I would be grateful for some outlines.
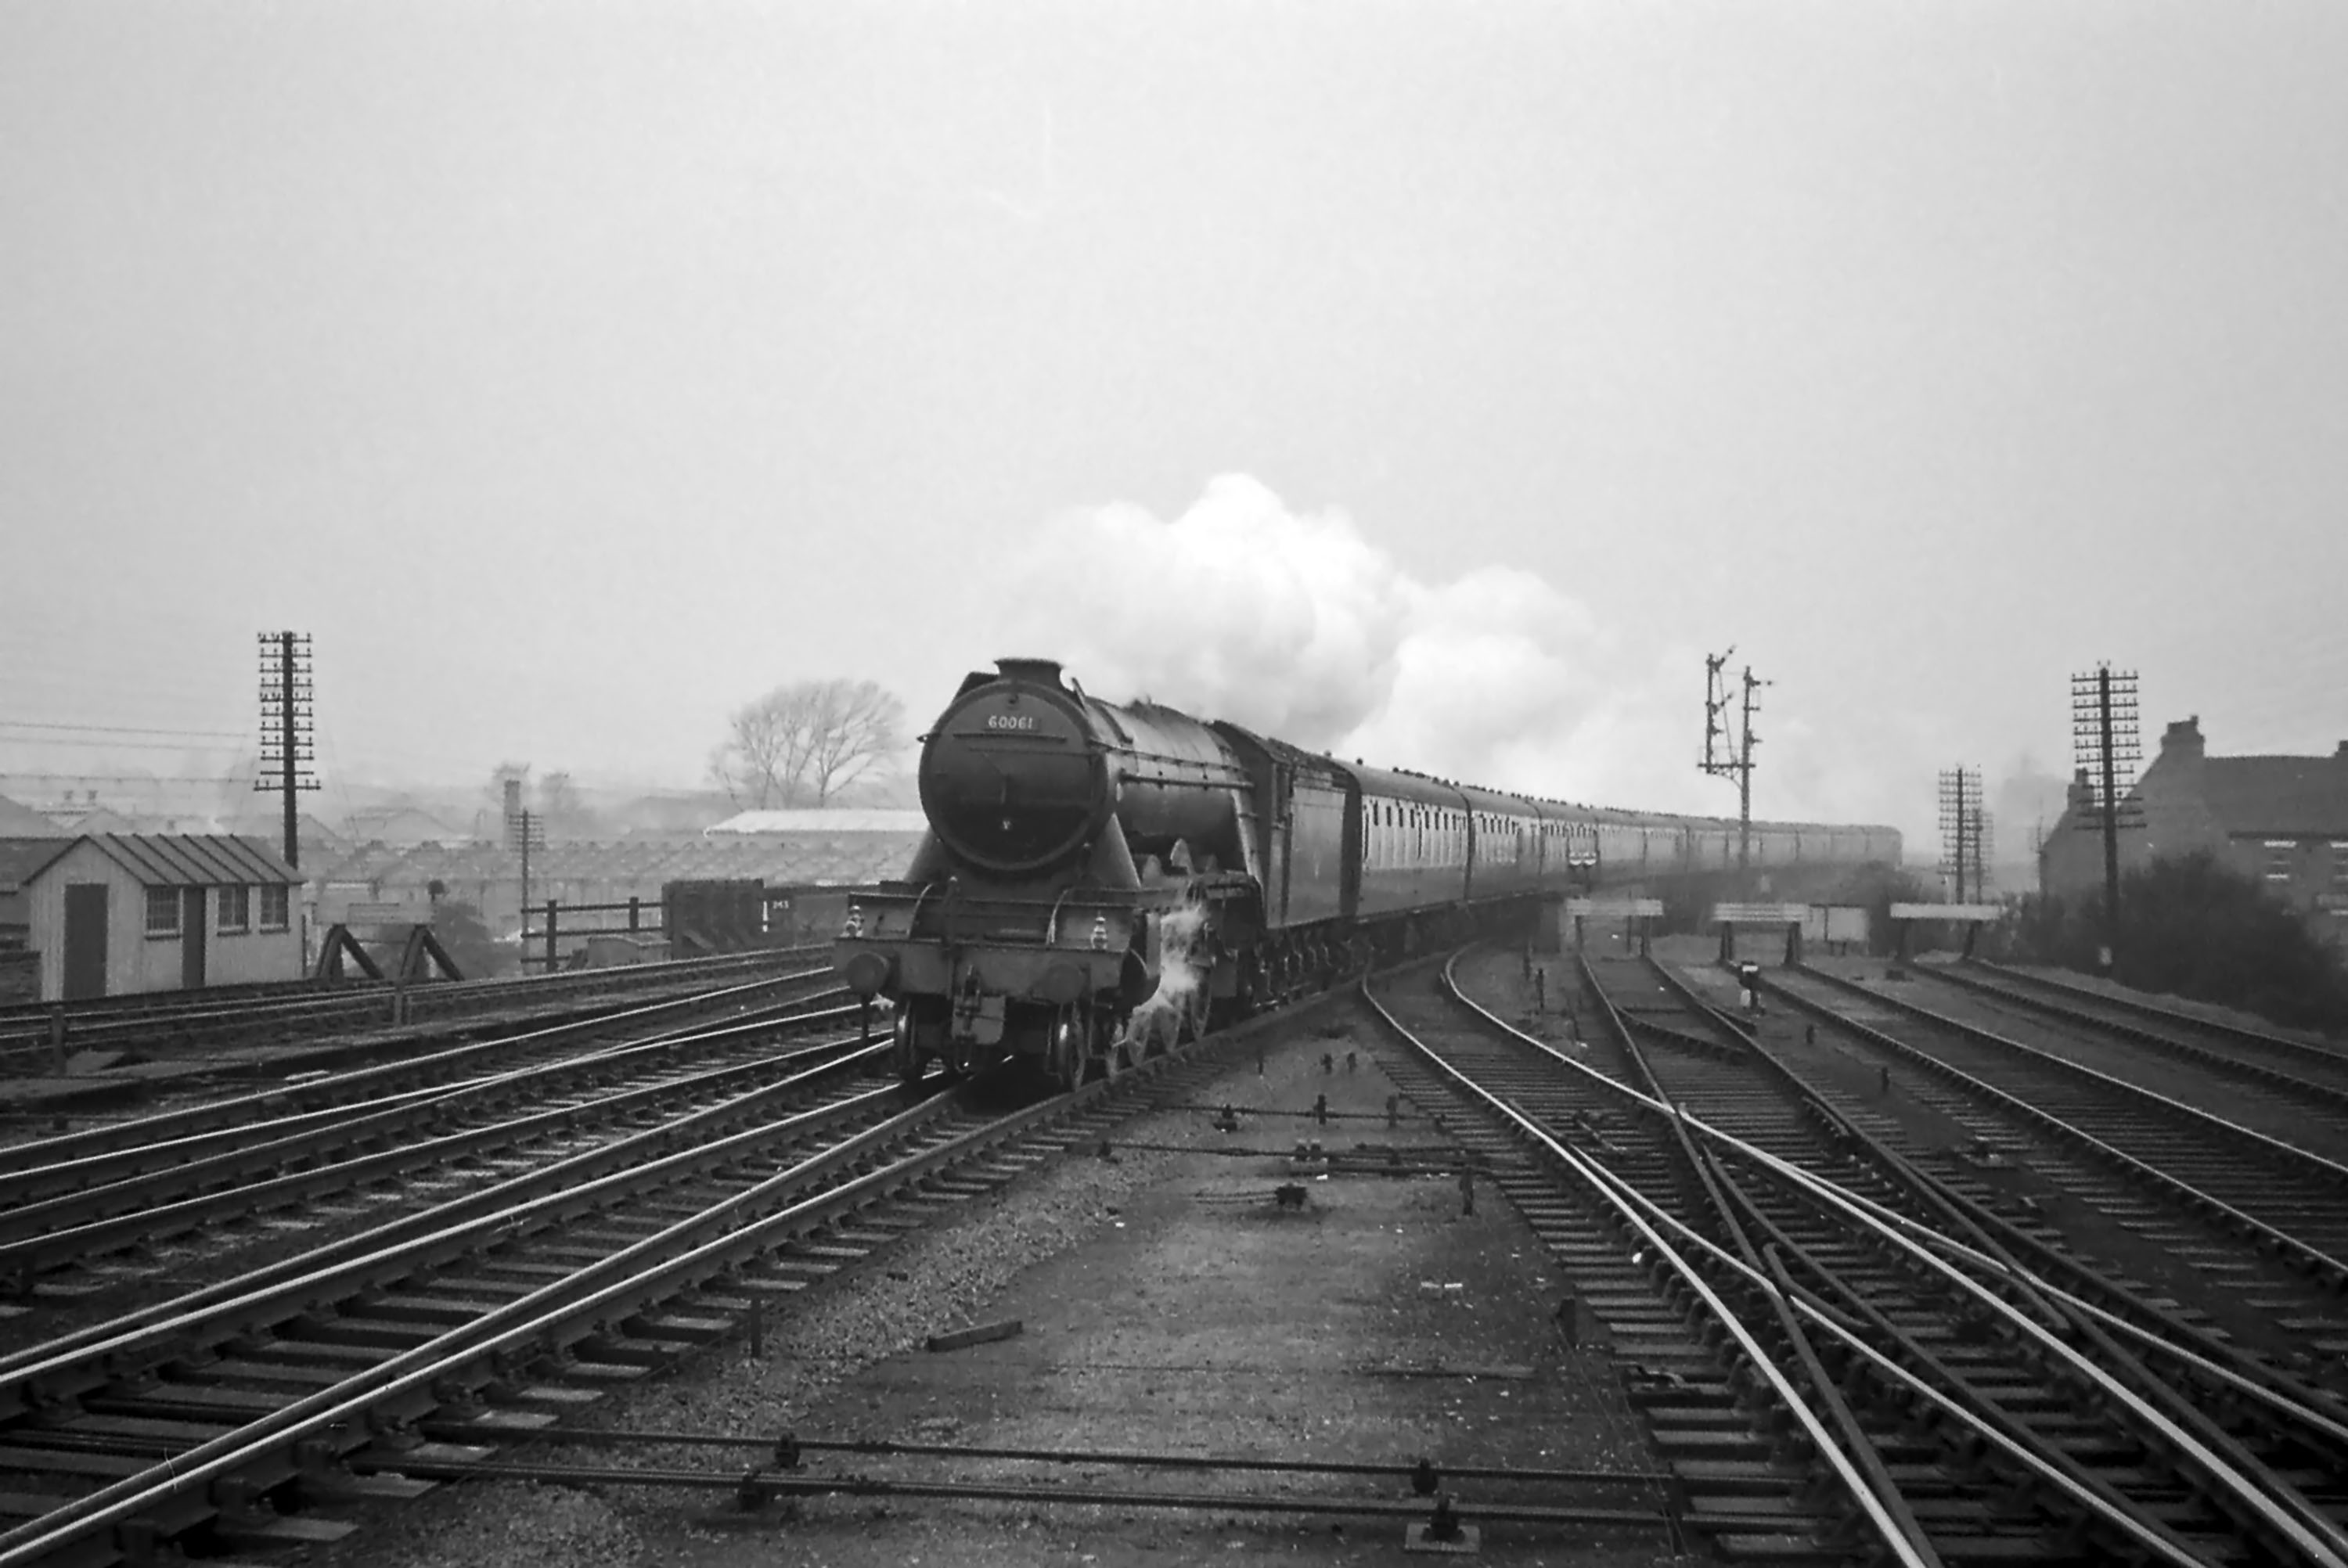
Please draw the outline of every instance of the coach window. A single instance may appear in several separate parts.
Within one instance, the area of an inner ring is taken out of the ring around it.
[[[263,886],[260,891],[260,928],[264,931],[284,931],[290,927],[290,888],[282,885]]]
[[[181,906],[178,888],[149,886],[146,890],[146,935],[156,938],[176,937],[180,933]]]
[[[2330,845],[2333,873],[2333,882],[2335,891],[2348,893],[2348,841],[2333,841]]]
[[[224,886],[218,889],[219,901],[218,930],[224,934],[243,933],[251,927],[251,887],[243,886]]]
[[[2275,882],[2288,882],[2291,876],[2291,853],[2295,846],[2294,842],[2287,840],[2268,840],[2263,845],[2266,854],[2265,880]]]

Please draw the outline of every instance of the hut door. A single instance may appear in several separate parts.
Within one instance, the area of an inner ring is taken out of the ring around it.
[[[106,884],[69,884],[65,890],[63,999],[75,1000],[105,996],[107,989],[108,891]]]
[[[182,988],[201,989],[205,985],[207,934],[205,889],[200,886],[184,888],[182,921]]]

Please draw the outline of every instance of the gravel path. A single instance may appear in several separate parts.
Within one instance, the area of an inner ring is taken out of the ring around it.
[[[767,1322],[763,1359],[753,1359],[740,1338],[712,1348],[677,1376],[655,1376],[576,1419],[576,1425],[642,1430],[728,1431],[766,1438],[788,1430],[842,1380],[940,1332],[963,1325],[1022,1270],[1117,1224],[1118,1211],[1134,1194],[1161,1179],[1179,1156],[1134,1150],[1108,1162],[1079,1156],[1055,1163],[1002,1192],[973,1199],[950,1219],[928,1227]],[[304,1560],[334,1568],[500,1568],[507,1564],[638,1565],[653,1562],[621,1508],[692,1516],[724,1505],[716,1497],[684,1498],[672,1490],[599,1488],[600,1496],[564,1487],[467,1483],[446,1486],[404,1507],[377,1511],[348,1542]],[[641,1446],[615,1449],[582,1445],[541,1453],[548,1461],[703,1469],[717,1462],[707,1450]],[[1125,1135],[1138,1142],[1168,1143],[1190,1136],[1197,1118],[1168,1114],[1128,1123]],[[695,1532],[713,1543],[726,1538],[718,1532]]]

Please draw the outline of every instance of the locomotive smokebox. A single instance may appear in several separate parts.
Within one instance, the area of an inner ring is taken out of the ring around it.
[[[1248,867],[1236,809],[1249,785],[1246,774],[1210,730],[1185,715],[1142,702],[1120,707],[1088,697],[1064,682],[1059,663],[1047,659],[1005,658],[994,674],[973,672],[924,740],[919,773],[920,797],[934,834],[962,862],[1000,876],[1035,876],[1064,867],[1090,845],[1118,835],[1135,860],[1187,852],[1190,866]]]
[[[963,858],[993,871],[1014,875],[1042,871],[1066,859],[1097,835],[1111,815],[1113,788],[1083,702],[1063,685],[1057,662],[1040,659],[1004,659],[995,676],[972,675],[924,742],[917,777],[922,803],[935,833]]]

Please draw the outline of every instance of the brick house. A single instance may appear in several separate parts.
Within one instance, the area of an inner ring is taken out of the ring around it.
[[[2141,825],[2122,825],[2117,837],[2122,872],[2207,849],[2222,864],[2257,881],[2300,913],[2324,939],[2348,946],[2348,741],[2329,756],[2209,756],[2197,715],[2167,725],[2157,754],[2126,797],[2140,808]],[[2065,810],[2040,850],[2040,882],[2045,892],[2065,896],[2096,895],[2102,887],[2103,862],[2091,792],[2084,774],[2073,783]]]

